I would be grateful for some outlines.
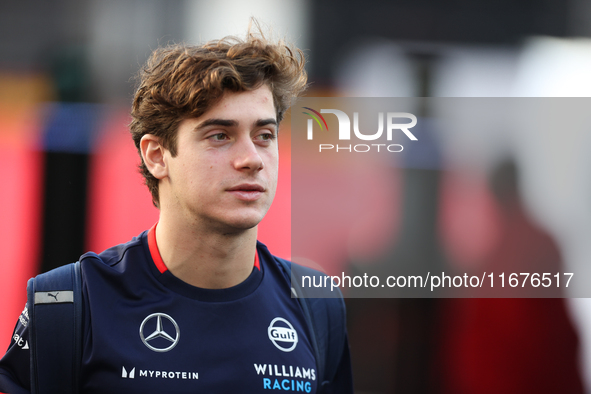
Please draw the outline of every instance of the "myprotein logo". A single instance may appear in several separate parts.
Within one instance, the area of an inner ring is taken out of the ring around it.
[[[126,378],[133,379],[135,378],[135,367],[133,368],[128,372],[123,365],[122,370],[122,378]]]
[[[279,317],[275,317],[270,324],[268,328],[268,336],[272,343],[280,350],[286,352],[291,352],[297,346],[298,340],[298,335],[292,324],[285,319]]]
[[[349,116],[343,111],[336,109],[321,109],[317,111],[309,107],[302,107],[310,112],[302,112],[312,118],[307,120],[307,140],[314,140],[314,121],[319,127],[321,132],[329,131],[328,124],[322,114],[332,114],[336,116],[338,123],[338,141],[350,141],[352,138],[351,128],[355,139],[363,141],[375,141],[383,137],[385,131],[386,141],[392,141],[394,134],[402,132],[410,141],[418,141],[417,137],[409,130],[418,124],[416,116],[410,113],[402,112],[380,112],[377,114],[378,122],[378,128],[376,132],[361,131],[359,125],[359,112],[353,112],[353,127],[351,127],[351,121]],[[356,152],[382,151],[395,152],[402,152],[403,146],[399,144],[371,143],[373,144],[344,144],[340,143],[335,146],[334,144],[319,144],[319,152],[332,150],[337,152],[341,151]]]
[[[191,380],[195,380],[199,379],[199,372],[180,371],[160,370],[147,370],[139,369],[138,372],[139,378],[167,379],[176,379]],[[121,378],[126,379],[136,379],[136,367],[126,369],[125,366],[122,366],[121,374]]]

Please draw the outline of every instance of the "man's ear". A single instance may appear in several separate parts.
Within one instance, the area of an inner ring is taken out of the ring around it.
[[[161,144],[159,138],[151,134],[146,134],[141,138],[140,145],[140,149],[143,160],[150,173],[157,179],[162,179],[168,175],[165,159],[165,149]]]

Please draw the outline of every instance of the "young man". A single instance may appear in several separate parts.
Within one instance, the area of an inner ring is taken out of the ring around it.
[[[320,328],[327,331],[313,334],[301,300],[293,298],[285,263],[270,254],[266,247],[257,241],[257,226],[271,205],[276,188],[278,169],[277,129],[291,100],[306,87],[303,53],[282,43],[272,43],[250,33],[244,41],[233,38],[212,42],[199,47],[175,46],[157,50],[140,74],[140,84],[133,102],[131,132],[141,157],[140,169],[160,214],[159,223],[133,240],[98,254],[88,253],[80,257],[83,307],[80,391],[86,393],[265,393],[272,391],[353,393],[346,335],[337,353],[336,373],[320,378],[316,336],[330,336],[328,325]],[[33,307],[30,299],[16,326],[11,345],[0,363],[0,392],[29,393],[31,385],[28,342],[30,331],[28,310]],[[344,327],[330,327],[331,332],[344,331]],[[48,291],[45,298],[58,297]],[[38,358],[53,356],[39,353]]]

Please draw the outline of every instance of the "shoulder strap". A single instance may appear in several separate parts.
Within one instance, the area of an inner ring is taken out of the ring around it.
[[[30,324],[31,370],[31,394],[57,393],[70,394],[78,393],[79,381],[79,368],[81,360],[82,332],[82,312],[80,263],[76,262],[58,268],[30,279],[27,286]]]
[[[319,287],[307,291],[300,286],[302,276],[316,277],[319,281],[314,283],[322,283],[327,274],[281,259],[277,258],[291,278],[292,291],[300,302],[312,336],[312,342],[316,355],[319,380],[319,392],[324,392],[328,387],[334,378],[343,354],[346,336],[345,330],[346,320],[345,305],[340,291],[337,287],[333,290],[329,287]]]

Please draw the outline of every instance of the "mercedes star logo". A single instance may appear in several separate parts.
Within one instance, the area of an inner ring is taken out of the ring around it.
[[[178,342],[180,337],[180,331],[178,326],[174,319],[168,315],[163,313],[153,313],[145,318],[142,323],[139,331],[142,342],[150,349],[157,352],[167,352],[174,348]],[[146,331],[150,335],[145,336],[143,331]],[[174,331],[174,335],[171,335]]]

